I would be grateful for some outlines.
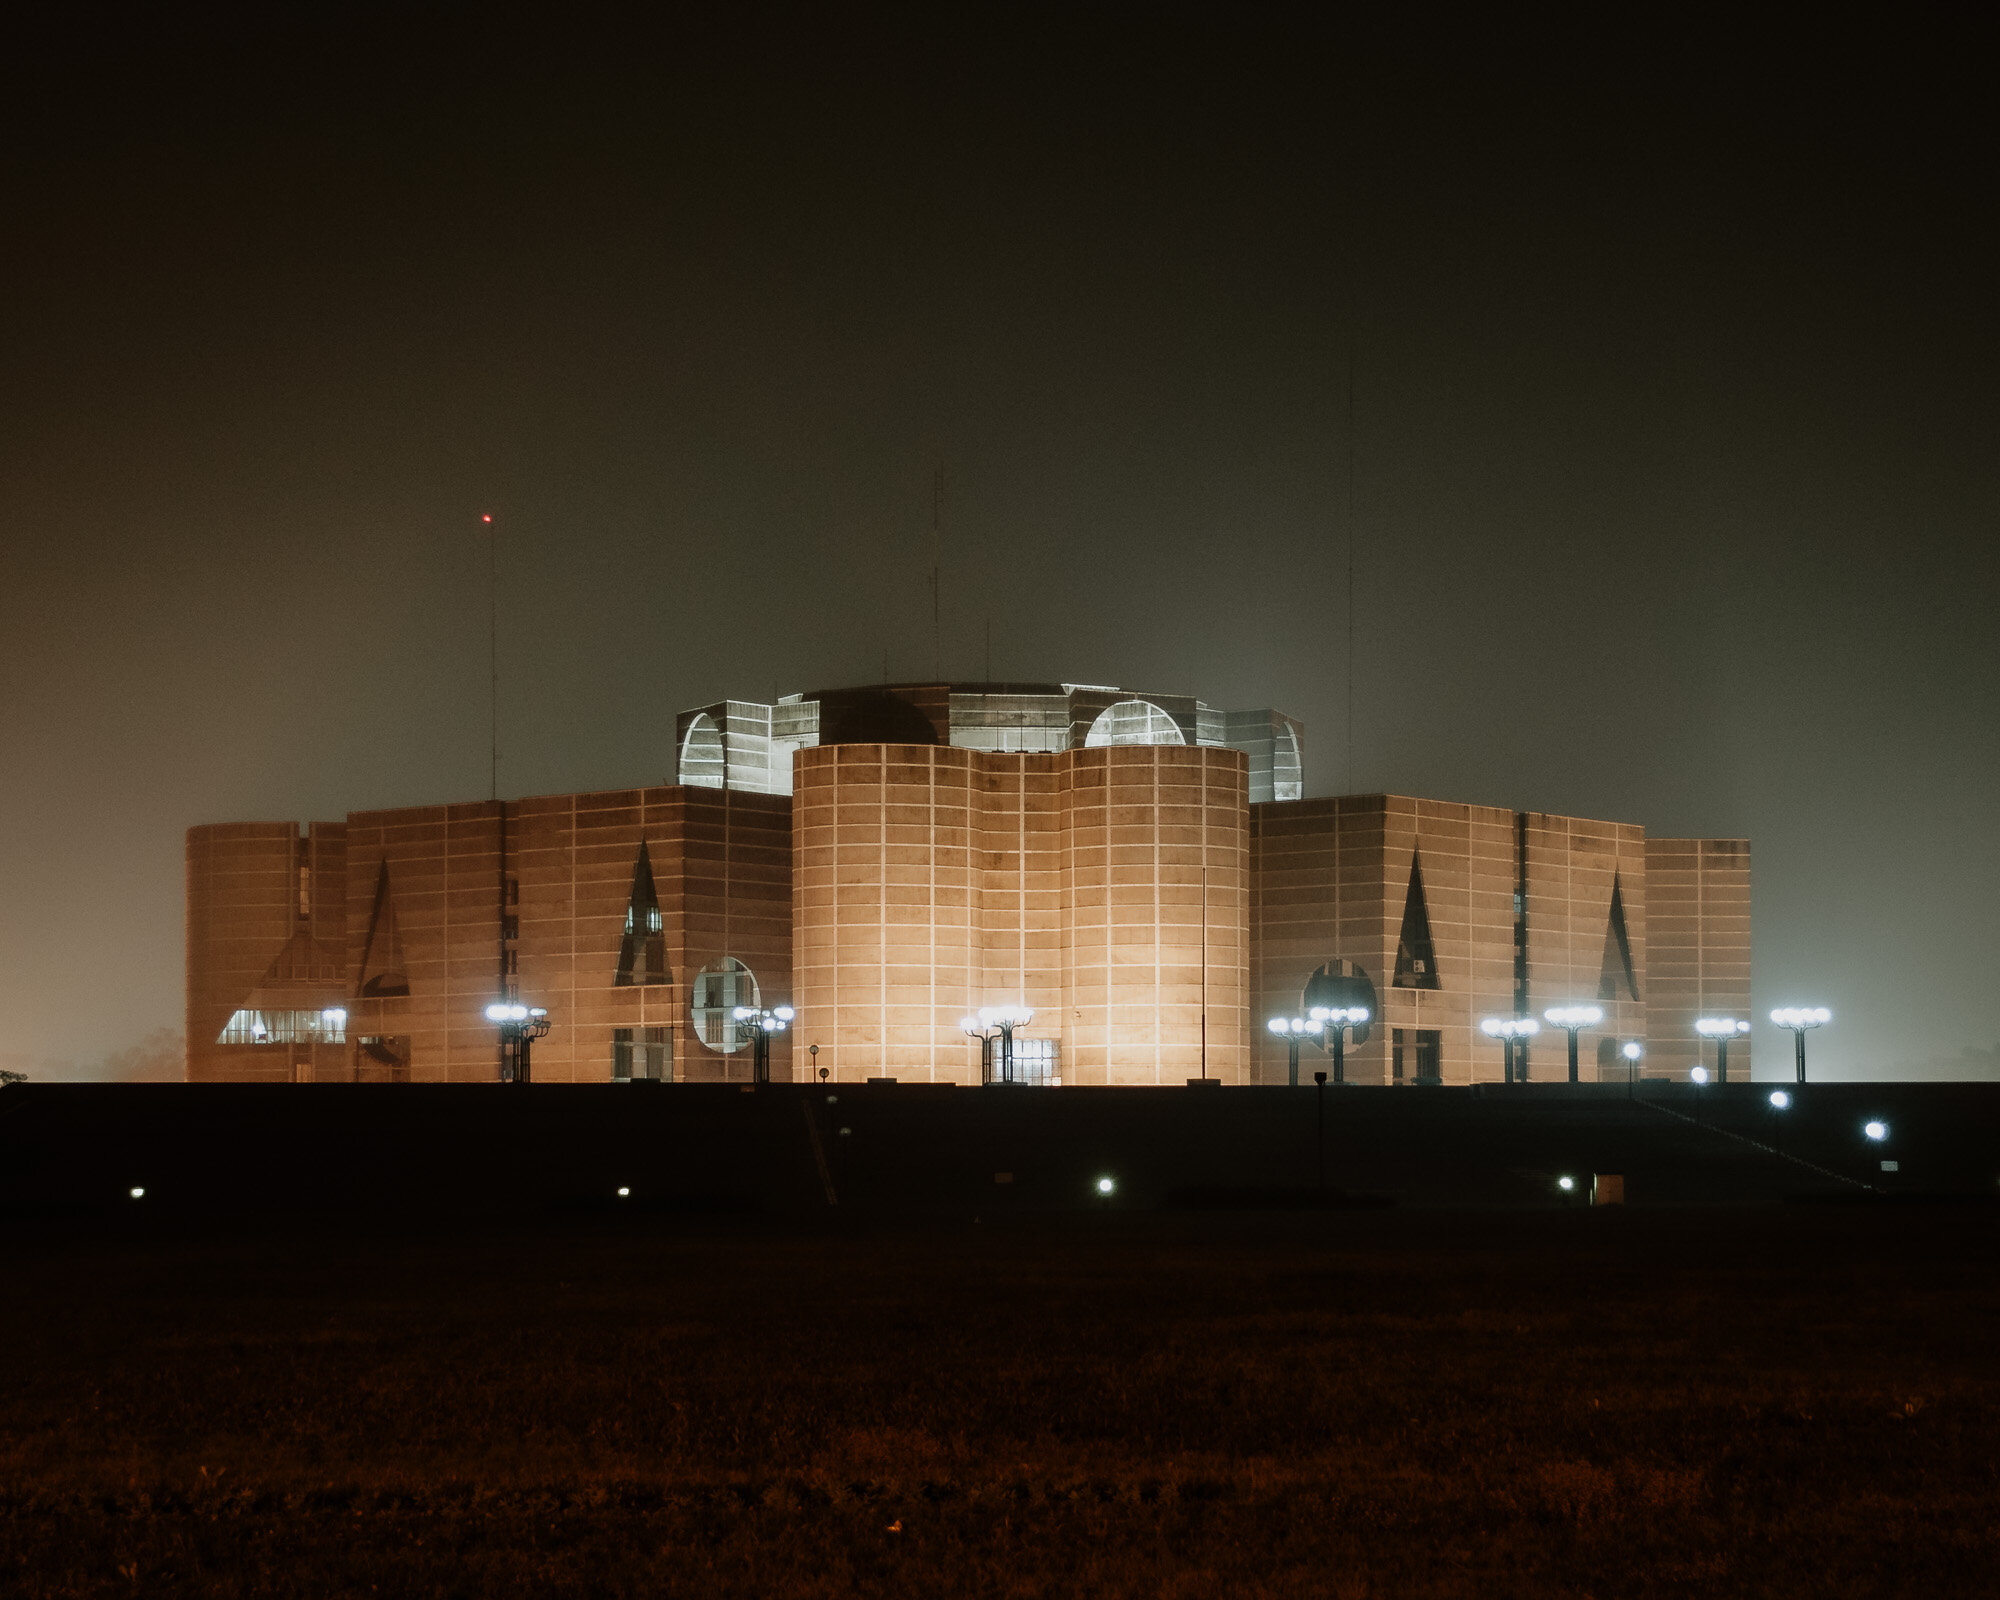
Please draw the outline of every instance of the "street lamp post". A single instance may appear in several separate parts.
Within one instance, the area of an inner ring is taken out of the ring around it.
[[[1324,1090],[1327,1078],[1326,1071],[1320,1070],[1314,1073],[1316,1092],[1316,1145],[1317,1187],[1322,1193],[1325,1187],[1324,1176]]]
[[[1824,1025],[1830,1021],[1831,1013],[1826,1007],[1786,1007],[1773,1010],[1770,1014],[1772,1022],[1794,1033],[1795,1045],[1796,1081],[1803,1085],[1806,1080],[1806,1056],[1805,1035],[1807,1031]]]
[[[490,1004],[485,1008],[485,1016],[500,1029],[502,1044],[500,1071],[500,1082],[531,1082],[530,1054],[532,1041],[548,1035],[550,1025],[546,1008],[524,1006],[517,1002],[503,1001]]]
[[[1540,1024],[1532,1018],[1489,1017],[1482,1021],[1481,1029],[1487,1036],[1502,1041],[1504,1055],[1504,1080],[1509,1083],[1527,1081],[1525,1041],[1539,1032]]]
[[[1694,1025],[1696,1032],[1705,1039],[1714,1039],[1718,1048],[1717,1083],[1727,1084],[1727,1054],[1730,1042],[1734,1037],[1751,1032],[1751,1025],[1748,1021],[1726,1017],[1707,1017],[1698,1019]]]
[[[1321,1024],[1315,1019],[1273,1017],[1267,1023],[1268,1030],[1286,1041],[1288,1048],[1288,1082],[1291,1087],[1299,1087],[1299,1052],[1302,1041],[1308,1037],[1318,1036],[1321,1032]]]
[[[793,1008],[782,1005],[768,1010],[744,1006],[735,1007],[732,1012],[733,1021],[750,1030],[752,1047],[753,1083],[766,1084],[770,1082],[770,1046],[774,1035],[785,1030],[795,1014]]]
[[[1367,1007],[1351,1006],[1347,1007],[1313,1007],[1308,1018],[1332,1035],[1330,1047],[1334,1062],[1333,1081],[1336,1085],[1344,1085],[1344,1048],[1347,1029],[1361,1029],[1370,1021],[1371,1012]]]
[[[1579,1083],[1578,1036],[1580,1031],[1597,1026],[1603,1019],[1603,1009],[1593,1005],[1551,1007],[1544,1012],[1545,1019],[1568,1034],[1568,1057],[1569,1083]]]
[[[1624,1044],[1621,1049],[1621,1054],[1628,1066],[1628,1099],[1635,1097],[1636,1080],[1639,1072],[1639,1065],[1644,1053],[1642,1044],[1637,1039]]]
[[[982,1007],[976,1015],[968,1015],[961,1019],[962,1030],[969,1036],[980,1039],[989,1046],[987,1054],[990,1060],[990,1043],[997,1039],[1000,1044],[1001,1054],[999,1083],[1013,1084],[1013,1033],[1017,1028],[1026,1026],[1033,1018],[1033,1009],[1023,1006]]]

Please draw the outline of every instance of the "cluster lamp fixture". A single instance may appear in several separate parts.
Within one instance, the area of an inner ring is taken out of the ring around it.
[[[1336,1085],[1344,1084],[1344,1048],[1347,1029],[1364,1027],[1370,1019],[1371,1012],[1366,1007],[1351,1006],[1347,1007],[1313,1007],[1308,1014],[1309,1020],[1331,1035],[1330,1049],[1334,1060],[1333,1080]]]
[[[1769,1013],[1773,1023],[1794,1033],[1796,1076],[1797,1082],[1803,1084],[1806,1080],[1806,1057],[1805,1036],[1807,1032],[1831,1022],[1831,1011],[1824,1007],[1780,1007]]]
[[[795,1016],[795,1010],[786,1004],[768,1010],[747,1006],[736,1006],[732,1012],[732,1017],[739,1027],[749,1032],[752,1049],[753,1083],[768,1083],[770,1079],[770,1048],[773,1035],[784,1031]]]
[[[1527,1039],[1540,1032],[1540,1024],[1532,1017],[1488,1017],[1481,1022],[1481,1030],[1489,1037],[1500,1040],[1503,1045],[1505,1082],[1527,1082]]]
[[[1301,1043],[1310,1040],[1330,1052],[1334,1059],[1333,1082],[1344,1085],[1344,1051],[1348,1029],[1365,1027],[1372,1014],[1366,1006],[1335,1007],[1315,1006],[1303,1017],[1273,1017],[1266,1023],[1269,1032],[1286,1041],[1288,1048],[1288,1082],[1290,1087],[1299,1087],[1299,1051]]]
[[[1580,1031],[1598,1026],[1603,1020],[1604,1014],[1601,1007],[1593,1005],[1572,1005],[1548,1008],[1544,1012],[1544,1018],[1552,1025],[1564,1030],[1568,1036],[1568,1059],[1569,1081],[1576,1084],[1579,1080],[1578,1049],[1578,1035]]]
[[[1309,1037],[1318,1040],[1324,1025],[1319,1021],[1296,1017],[1272,1017],[1267,1024],[1268,1031],[1286,1041],[1288,1048],[1288,1082],[1291,1087],[1299,1086],[1299,1050],[1302,1041]]]
[[[983,1044],[982,1054],[988,1066],[987,1082],[1014,1083],[1013,1064],[1013,1033],[1018,1028],[1025,1027],[1035,1015],[1031,1007],[1010,1004],[996,1007],[985,1007],[960,1019],[962,1031],[970,1037],[980,1039]],[[999,1076],[991,1077],[992,1043],[999,1040]]]
[[[1749,1034],[1752,1025],[1746,1020],[1724,1017],[1703,1017],[1694,1022],[1695,1031],[1704,1039],[1712,1039],[1717,1043],[1718,1051],[1717,1082],[1727,1083],[1727,1054],[1730,1041],[1737,1036]]]
[[[1890,1131],[1887,1124],[1879,1120],[1872,1120],[1864,1125],[1863,1131],[1866,1137],[1872,1142],[1880,1143],[1887,1139]]]
[[[515,1001],[496,1001],[485,1008],[485,1017],[499,1028],[502,1042],[500,1070],[500,1082],[531,1082],[530,1048],[533,1041],[546,1036],[550,1029],[549,1014],[545,1008],[527,1006]]]

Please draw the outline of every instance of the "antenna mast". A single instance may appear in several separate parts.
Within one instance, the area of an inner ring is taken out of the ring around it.
[[[498,801],[497,776],[498,752],[497,711],[498,660],[497,543],[497,526],[489,513],[482,516],[489,532],[489,673],[490,799]]]
[[[1346,381],[1346,496],[1347,500],[1346,663],[1347,712],[1346,721],[1346,788],[1350,793],[1354,791],[1355,611],[1356,532],[1355,523],[1355,408],[1354,325],[1350,306],[1350,325]]]
[[[934,471],[932,535],[932,547],[933,563],[931,573],[932,608],[933,612],[933,677],[942,680],[941,654],[940,590],[941,574],[941,513],[942,473],[940,468]]]

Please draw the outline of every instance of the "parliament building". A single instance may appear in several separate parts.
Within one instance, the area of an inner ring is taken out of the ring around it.
[[[1479,1023],[1581,1002],[1602,1008],[1602,1024],[1583,1036],[1580,1077],[1624,1079],[1623,1044],[1640,1042],[1647,1075],[1684,1076],[1697,1062],[1696,1016],[1748,1013],[1751,986],[1748,842],[1649,837],[1642,826],[1384,794],[1302,798],[1303,727],[1276,710],[1220,711],[1192,699],[1087,684],[888,685],[705,706],[678,717],[674,781],[650,788],[354,813],[339,821],[200,825],[187,834],[187,1076],[191,1081],[494,1082],[501,1042],[485,1008],[501,999],[547,1009],[549,1033],[532,1047],[535,1082],[751,1081],[755,1012],[792,1012],[768,1053],[772,1079],[979,1084],[1003,1076],[1026,1087],[1286,1083],[1289,1049],[1265,1025],[1333,994],[1369,1007],[1346,1049],[1347,1081],[1391,1086],[1501,1081],[1503,1051]],[[966,1033],[964,1019],[999,1006],[1031,1011],[1006,1048]],[[1530,1081],[1567,1078],[1567,1039],[1550,1029],[1528,1046]],[[1747,1077],[1748,1039],[1731,1052]]]

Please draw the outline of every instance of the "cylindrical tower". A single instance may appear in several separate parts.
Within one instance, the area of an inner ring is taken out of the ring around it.
[[[984,1005],[1028,1005],[1037,1015],[1016,1039],[1024,1079],[1070,1083],[1178,1083],[1200,1075],[1241,1083],[1247,1060],[1247,808],[1245,756],[1223,747],[1117,746],[1021,754],[929,746],[840,744],[799,751],[794,778],[797,1065],[815,1064],[848,1081],[882,1074],[906,1081],[979,1083],[982,1057],[959,1020]]]
[[[1065,754],[1064,944],[1067,1083],[1172,1086],[1205,1076],[1229,1084],[1248,1083],[1248,817],[1246,757],[1227,748],[1158,745],[1091,748]]]

